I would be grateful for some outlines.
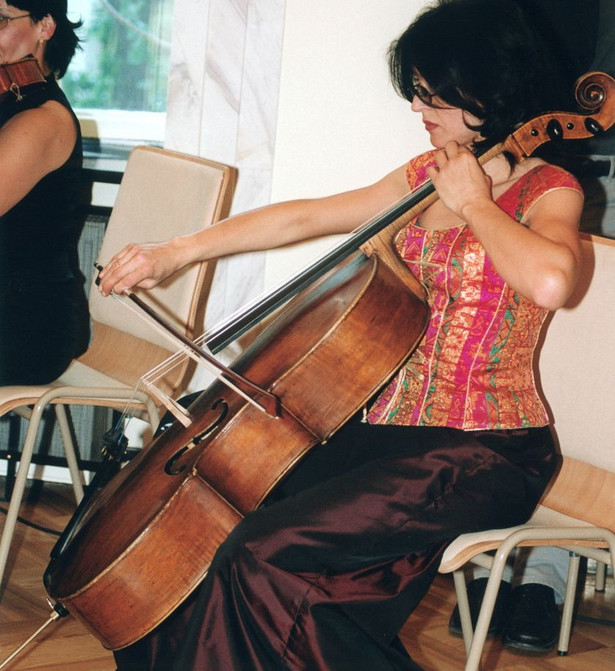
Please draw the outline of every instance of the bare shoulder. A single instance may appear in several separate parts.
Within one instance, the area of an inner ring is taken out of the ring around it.
[[[517,163],[515,169],[515,173],[519,176],[531,171],[537,167],[543,165],[547,165],[546,161],[540,158],[536,157],[530,157],[526,159]]]
[[[0,152],[3,158],[0,164],[0,213],[4,213],[23,198],[40,179],[65,163],[74,149],[77,136],[77,129],[73,118],[69,111],[59,103],[49,101],[40,107],[20,112],[4,124],[0,130]]]
[[[39,107],[23,111],[11,118],[2,128],[3,134],[12,134],[16,132],[24,133],[28,135],[37,135],[42,138],[67,135],[75,137],[76,131],[74,119],[67,108],[57,101],[48,101]]]
[[[510,183],[514,183],[537,168],[543,166],[549,165],[546,161],[540,158],[530,157],[516,164],[515,165],[510,175],[509,180]]]
[[[57,168],[70,156],[77,136],[77,129],[73,118],[67,108],[55,101],[47,101],[42,106],[21,112],[8,121],[2,128],[0,134],[0,145],[5,157],[17,152],[24,157],[31,153],[36,155],[41,162],[49,169]]]

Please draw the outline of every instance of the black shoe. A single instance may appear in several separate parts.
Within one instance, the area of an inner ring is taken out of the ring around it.
[[[527,584],[514,588],[511,593],[508,610],[508,615],[505,621],[502,640],[505,646],[524,652],[533,653],[544,653],[554,649],[558,639],[560,626],[560,615],[556,604],[554,591],[550,587],[540,584]]]
[[[496,599],[492,616],[487,635],[488,639],[495,636],[502,632],[503,616],[510,591],[510,585],[506,582],[502,582]],[[472,625],[474,629],[479,616],[488,578],[479,578],[468,582],[467,589]],[[452,635],[461,636],[462,632],[459,609],[456,605],[449,620],[449,631]]]

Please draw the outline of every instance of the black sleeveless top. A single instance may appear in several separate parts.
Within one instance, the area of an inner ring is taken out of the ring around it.
[[[85,215],[84,200],[85,194],[82,178],[82,142],[78,121],[68,101],[52,75],[45,84],[25,89],[23,100],[8,93],[0,103],[0,127],[20,112],[38,107],[50,100],[57,101],[68,109],[72,116],[77,130],[77,138],[70,157],[61,167],[45,176],[22,200],[0,218],[0,385],[17,384],[43,384],[56,378],[64,371],[72,359],[86,351],[89,335],[89,322],[83,277],[78,268],[77,243],[84,224]]]

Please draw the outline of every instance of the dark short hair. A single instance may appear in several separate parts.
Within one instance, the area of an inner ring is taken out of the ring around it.
[[[45,56],[46,63],[58,78],[63,77],[81,41],[75,31],[82,25],[82,21],[72,22],[67,18],[67,0],[11,0],[10,4],[31,14],[31,19],[36,23],[48,15],[52,16],[56,23],[56,31],[46,45]]]
[[[424,10],[389,49],[389,64],[392,82],[399,94],[411,101],[413,96],[412,81],[414,68],[424,78],[433,93],[450,105],[467,111],[482,121],[476,128],[484,139],[476,144],[478,149],[492,145],[505,139],[518,125],[542,113],[560,108],[563,103],[563,85],[552,54],[516,4],[510,0],[440,0],[436,4]]]

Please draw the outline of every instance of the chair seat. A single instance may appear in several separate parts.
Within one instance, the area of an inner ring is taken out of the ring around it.
[[[591,527],[591,524],[558,512],[545,506],[539,505],[529,521],[523,525],[480,532],[464,534],[456,538],[447,548],[443,555],[439,569],[439,573],[450,573],[460,568],[478,554],[497,549],[509,535],[528,526],[537,527]],[[553,540],[545,541],[545,545],[553,545]],[[533,541],[532,545],[541,544]]]
[[[33,386],[9,386],[0,388],[0,416],[19,406],[35,404],[47,391],[55,388],[70,387],[85,387],[115,389],[121,390],[122,394],[117,397],[118,402],[126,403],[126,393],[130,388],[117,380],[77,361],[73,361],[69,367],[62,376],[47,385]],[[85,398],[82,403],[92,404],[92,398]],[[80,405],[81,400],[76,398],[69,402]],[[53,402],[63,403],[63,398],[59,397]]]
[[[107,375],[76,360],[69,367],[53,384],[53,386],[74,386],[72,385],[85,386],[114,387],[127,390],[128,386],[114,378]]]

